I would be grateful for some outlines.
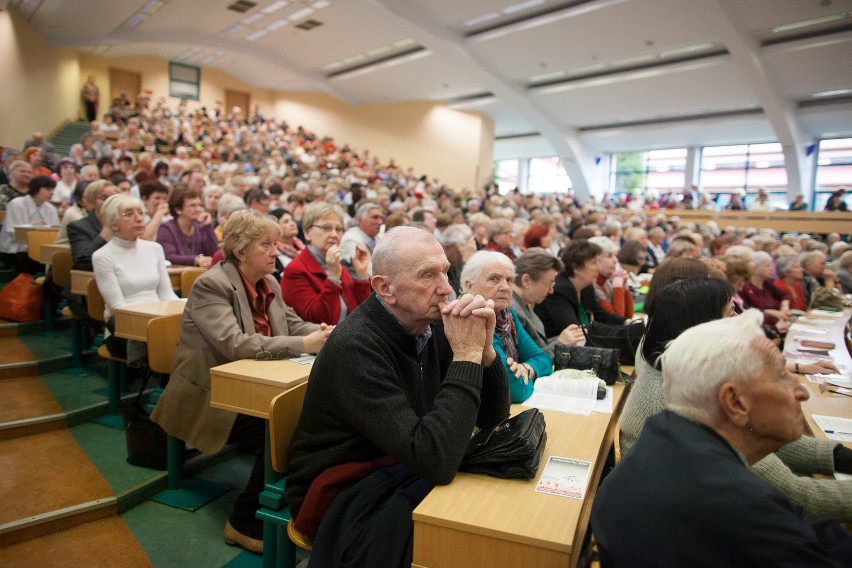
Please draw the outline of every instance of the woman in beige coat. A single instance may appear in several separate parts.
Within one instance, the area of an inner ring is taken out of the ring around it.
[[[198,278],[191,290],[183,316],[180,340],[170,380],[152,415],[152,419],[171,435],[188,442],[204,453],[217,453],[227,443],[240,443],[252,450],[263,450],[265,422],[260,419],[210,407],[210,368],[238,359],[253,359],[257,357],[295,357],[304,352],[318,352],[333,327],[304,322],[283,302],[279,285],[272,275],[278,253],[274,243],[280,236],[280,229],[275,220],[246,209],[231,215],[224,227],[222,244],[225,259]],[[225,529],[225,541],[258,553],[262,552],[262,523],[253,516],[259,507],[258,497],[263,487],[263,456],[260,452],[245,490],[239,497]]]

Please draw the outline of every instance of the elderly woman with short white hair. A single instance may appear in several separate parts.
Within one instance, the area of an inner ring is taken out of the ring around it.
[[[106,244],[93,253],[92,262],[96,280],[105,304],[104,315],[109,335],[105,338],[105,343],[112,356],[127,357],[130,363],[144,359],[145,345],[130,344],[114,336],[114,311],[122,306],[177,299],[166,270],[164,251],[159,243],[139,238],[145,230],[145,220],[143,204],[138,198],[124,194],[114,194],[106,200],[101,210],[102,224],[110,230],[112,237]]]
[[[771,255],[763,251],[756,251],[752,258],[752,275],[750,280],[743,285],[740,294],[748,307],[759,309],[765,316],[764,326],[778,334],[785,334],[789,326],[789,319],[790,299],[788,294],[772,285],[773,268]]]
[[[512,403],[524,402],[533,392],[533,382],[539,377],[552,374],[552,362],[549,356],[536,344],[523,327],[514,309],[510,307],[512,297],[515,268],[511,260],[502,253],[494,251],[479,251],[472,256],[465,265],[461,274],[462,291],[493,300],[497,320],[493,338],[493,347],[504,366],[508,378]]]

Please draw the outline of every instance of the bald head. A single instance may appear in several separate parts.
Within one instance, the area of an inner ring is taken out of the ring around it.
[[[388,231],[377,244],[372,255],[373,274],[387,276],[390,280],[403,268],[404,260],[411,257],[411,253],[418,245],[432,243],[441,246],[435,236],[420,228],[408,226],[399,226]]]

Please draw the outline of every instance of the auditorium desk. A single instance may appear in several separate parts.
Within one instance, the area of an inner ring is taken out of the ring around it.
[[[147,325],[150,320],[158,317],[182,314],[186,305],[186,300],[171,300],[173,301],[155,302],[131,305],[116,309],[114,314],[115,318],[115,333],[117,337],[139,341],[147,343]]]
[[[459,473],[451,484],[435,488],[414,511],[414,543],[413,566],[423,568],[449,568],[499,566],[572,567],[576,565],[588,524],[592,504],[607,456],[612,445],[613,435],[624,400],[624,385],[616,384],[614,392],[614,414],[593,413],[589,416],[543,411],[547,425],[548,441],[537,476],[532,480],[504,480],[475,474]],[[592,469],[584,501],[535,492],[535,487],[550,455],[591,461]],[[512,414],[526,409],[519,405],[512,405]]]
[[[313,365],[305,365],[286,360],[260,361],[246,359],[230,362],[211,369],[211,407],[268,419],[269,407],[273,398],[282,392],[307,380]]]
[[[82,270],[71,270],[71,293],[78,295],[87,295],[87,288],[89,280],[94,279],[94,272]],[[172,265],[166,268],[172,286],[176,293],[180,293],[181,281],[181,275],[183,272],[197,268],[193,266]]]
[[[40,248],[40,259],[43,264],[50,264],[52,261],[52,257],[55,252],[70,251],[70,245],[67,244],[46,243],[48,244],[42,244]]]
[[[841,417],[852,419],[852,398],[843,395],[827,392],[821,393],[817,384],[812,383],[805,378],[800,381],[810,389],[810,399],[802,404],[803,409],[806,419],[806,425],[813,436],[817,438],[827,439],[826,435],[811,419],[812,414]],[[835,343],[834,356],[835,363],[848,369],[852,369],[852,359],[848,351],[844,335],[847,322],[852,315],[852,310],[846,309],[842,318],[835,318],[827,316],[815,316],[813,311],[809,313],[807,317],[819,321],[815,327],[827,330],[827,334],[819,335],[792,331],[788,334],[787,342],[800,338],[831,342]],[[852,448],[852,442],[843,442],[846,446]]]

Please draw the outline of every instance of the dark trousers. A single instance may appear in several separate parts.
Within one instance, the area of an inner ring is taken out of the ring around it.
[[[86,100],[84,101],[87,115],[87,120],[90,122],[97,119],[97,103],[95,102]]]
[[[254,516],[260,506],[259,501],[259,496],[264,487],[264,446],[266,422],[260,418],[244,415],[239,415],[236,420],[227,443],[239,443],[246,450],[258,453],[247,483],[243,491],[237,498],[229,521],[234,528],[241,533],[259,540],[263,539],[263,523]]]

